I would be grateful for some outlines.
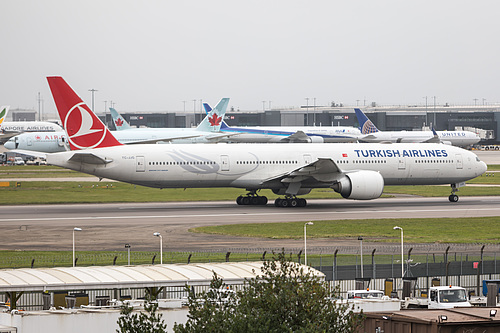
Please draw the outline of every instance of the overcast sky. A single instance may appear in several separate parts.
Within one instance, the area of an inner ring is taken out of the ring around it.
[[[45,112],[53,112],[55,108],[45,77],[52,75],[62,75],[82,98],[91,106],[91,89],[95,89],[95,110],[100,113],[104,112],[105,101],[113,101],[117,110],[123,112],[146,111],[177,111],[185,109],[200,108],[200,99],[214,105],[223,97],[231,97],[230,106],[244,110],[258,110],[264,106],[284,107],[308,104],[329,105],[331,101],[352,105],[374,102],[381,104],[425,104],[425,96],[436,96],[437,103],[466,104],[476,104],[500,102],[500,1],[426,0],[413,1],[391,0],[310,1],[282,0],[249,1],[227,0],[162,1],[94,0],[0,0],[0,105],[9,105],[13,108],[37,108],[37,93],[41,92]]]

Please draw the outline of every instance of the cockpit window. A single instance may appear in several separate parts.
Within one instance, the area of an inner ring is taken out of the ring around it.
[[[480,162],[479,156],[478,158],[476,155],[476,162]]]

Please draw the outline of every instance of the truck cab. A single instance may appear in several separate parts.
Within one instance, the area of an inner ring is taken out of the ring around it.
[[[449,285],[451,286],[444,286],[430,287],[428,295],[428,309],[441,309],[445,308],[466,307],[471,307],[471,305],[467,298],[467,294],[465,288]]]

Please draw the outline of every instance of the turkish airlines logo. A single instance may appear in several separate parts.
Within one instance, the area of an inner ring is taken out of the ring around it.
[[[68,112],[64,121],[64,126],[66,130],[70,144],[79,149],[93,148],[99,145],[104,139],[106,134],[106,130],[103,124],[98,119],[94,119],[92,111],[82,102],[72,107]]]

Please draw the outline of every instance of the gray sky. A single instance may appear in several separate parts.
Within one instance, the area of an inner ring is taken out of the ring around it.
[[[0,0],[1,27],[0,32],[0,105],[9,105],[13,108],[37,108],[36,95],[41,92],[46,112],[52,112],[55,108],[45,77],[51,75],[61,75],[90,106],[91,100],[89,89],[95,89],[95,110],[100,113],[104,112],[104,101],[116,101],[116,109],[122,112],[183,110],[183,100],[187,111],[193,110],[193,98],[199,111],[200,99],[214,105],[223,97],[231,97],[230,106],[244,110],[262,109],[262,101],[272,101],[272,106],[281,107],[306,105],[305,97],[316,98],[317,105],[326,105],[333,101],[356,106],[356,100],[386,104],[425,104],[424,96],[436,96],[438,103],[473,104],[476,97],[478,104],[499,102],[500,60],[500,1],[426,0],[415,1],[385,0],[336,1],[258,0],[250,1],[228,0],[159,1],[99,0]]]

